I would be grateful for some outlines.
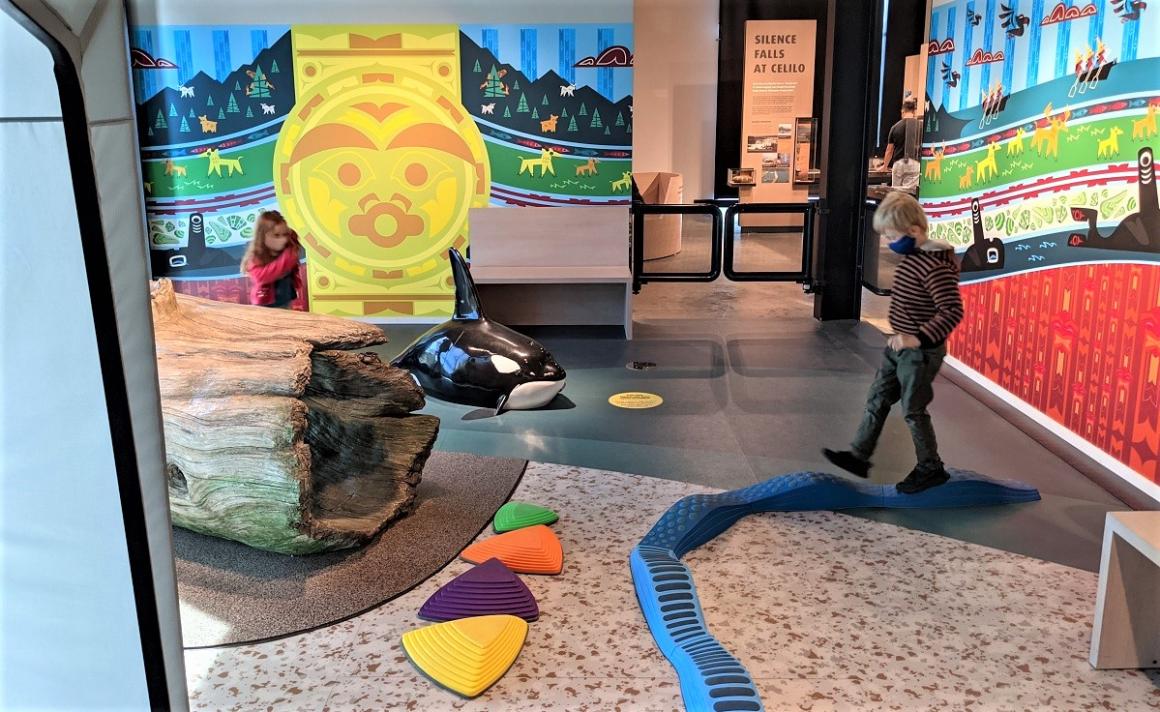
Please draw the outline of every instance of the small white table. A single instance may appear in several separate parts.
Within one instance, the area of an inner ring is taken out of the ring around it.
[[[1160,511],[1139,511],[1135,512],[1109,512],[1106,518],[1090,658],[1091,665],[1096,669],[1160,668]]]

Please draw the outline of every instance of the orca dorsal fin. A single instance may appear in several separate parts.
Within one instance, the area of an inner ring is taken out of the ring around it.
[[[449,255],[455,287],[455,309],[453,318],[460,320],[478,320],[484,317],[477,291],[466,262],[460,253],[454,248],[449,248]]]

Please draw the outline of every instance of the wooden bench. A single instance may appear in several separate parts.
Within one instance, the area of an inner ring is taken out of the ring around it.
[[[621,325],[628,340],[632,337],[632,277],[630,267],[629,210],[627,206],[603,207],[521,208],[474,208],[470,215],[470,267],[486,314],[498,322],[513,326],[542,325]]]
[[[1160,511],[1138,511],[1134,512],[1109,512],[1106,517],[1093,633],[1089,660],[1093,667],[1099,669],[1160,668]]]

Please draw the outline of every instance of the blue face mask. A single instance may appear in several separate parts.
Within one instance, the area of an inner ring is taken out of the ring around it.
[[[892,242],[888,243],[889,248],[896,253],[903,255],[913,254],[916,250],[916,241],[914,237],[909,235],[905,235]]]

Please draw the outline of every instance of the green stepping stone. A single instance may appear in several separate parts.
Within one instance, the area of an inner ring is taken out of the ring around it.
[[[512,501],[505,504],[496,512],[493,523],[495,533],[502,533],[541,524],[550,525],[558,520],[558,514],[546,507],[524,502]]]

